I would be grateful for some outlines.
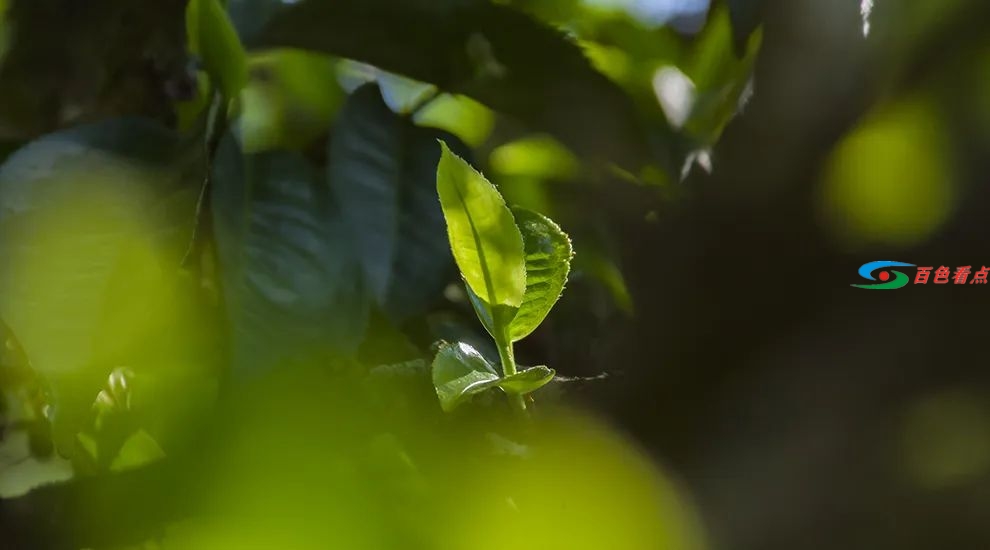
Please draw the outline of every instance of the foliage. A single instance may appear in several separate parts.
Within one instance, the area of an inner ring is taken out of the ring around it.
[[[501,359],[502,377],[495,376],[493,367],[475,350],[465,343],[441,346],[433,365],[433,380],[444,409],[451,410],[464,398],[496,385],[509,394],[518,410],[526,410],[521,396],[534,391],[552,380],[555,371],[543,366],[517,371],[512,344],[535,330],[562,292],[571,259],[570,239],[549,219],[525,210],[516,210],[517,221],[495,188],[480,174],[442,144],[442,152],[437,172],[437,187],[447,224],[450,245],[478,317],[494,340]]]
[[[618,262],[602,244],[610,239],[590,205],[600,187],[636,181],[660,197],[720,135],[744,98],[759,43],[751,21],[733,30],[738,3],[713,8],[707,25],[694,38],[651,27],[628,14],[602,14],[574,2],[563,17],[580,30],[577,39],[532,7],[469,0],[300,2],[192,0],[162,27],[185,26],[182,78],[189,92],[150,102],[147,89],[74,119],[50,118],[48,111],[78,104],[69,87],[39,90],[44,109],[21,86],[33,48],[17,34],[8,52],[0,48],[0,78],[13,83],[0,96],[0,280],[0,316],[4,327],[3,397],[31,429],[33,454],[72,465],[66,498],[76,504],[123,479],[143,490],[140,506],[117,500],[77,511],[56,533],[24,534],[77,547],[113,547],[148,540],[185,511],[169,497],[176,483],[201,499],[208,519],[254,513],[258,496],[337,520],[334,542],[376,547],[414,540],[422,547],[441,547],[436,534],[461,530],[467,548],[473,536],[457,505],[462,502],[512,520],[484,542],[555,538],[567,548],[598,547],[612,538],[651,547],[690,548],[699,540],[693,526],[659,535],[648,519],[654,512],[690,525],[690,509],[638,451],[583,415],[555,411],[548,391],[546,417],[535,412],[533,393],[557,381],[550,366],[518,367],[516,342],[536,340],[569,280],[604,299],[608,312],[632,310]],[[245,523],[200,526],[171,537],[190,547],[230,547],[299,526],[279,517],[270,531]],[[567,501],[572,492],[549,479],[548,463],[572,453],[589,457],[562,467],[577,478],[605,469],[616,486],[590,484],[573,518],[543,506]],[[672,66],[691,84],[685,117],[672,116],[656,75]],[[341,493],[316,496],[270,483],[231,489],[270,470],[283,471],[296,487],[318,479]],[[0,37],[45,17],[44,9],[13,1]],[[85,64],[96,74],[116,74],[130,64],[98,48]],[[147,87],[173,89],[174,56],[162,54],[170,63]],[[87,94],[102,98],[103,88],[124,85],[101,76]],[[319,538],[308,522],[296,542]],[[206,486],[244,498],[212,498]],[[594,524],[602,513],[620,528]],[[107,0],[107,13],[127,10]],[[506,486],[486,485],[500,475]]]

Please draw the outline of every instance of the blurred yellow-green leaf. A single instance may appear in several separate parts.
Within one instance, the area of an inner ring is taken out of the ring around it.
[[[933,236],[951,213],[956,199],[956,190],[951,163],[951,153],[941,120],[925,97],[913,97],[880,107],[862,122],[860,126],[845,138],[832,153],[822,189],[821,206],[825,227],[834,238],[845,246],[854,249],[873,244],[906,246],[921,243]]]
[[[489,161],[493,170],[500,174],[510,176],[525,176],[566,180],[576,175],[579,169],[579,163],[575,156],[557,140],[545,135],[538,135],[525,138],[501,145],[492,151]]]
[[[186,8],[186,26],[190,52],[201,57],[205,68],[226,98],[234,99],[247,82],[248,73],[246,55],[235,30],[224,8],[218,0],[190,0]]]
[[[237,111],[239,115],[236,125],[245,152],[252,153],[278,149],[301,150],[327,132],[336,113],[343,101],[344,95],[335,78],[334,61],[327,56],[298,50],[280,49],[250,55],[248,63],[249,78],[246,85],[240,92]]]

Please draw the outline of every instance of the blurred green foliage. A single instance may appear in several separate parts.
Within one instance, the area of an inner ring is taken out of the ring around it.
[[[70,500],[66,522],[34,536],[86,536],[69,546],[109,548],[148,543],[167,548],[706,548],[706,537],[688,496],[658,464],[612,427],[558,402],[557,365],[524,367],[512,344],[539,340],[568,279],[582,291],[561,299],[586,318],[634,314],[635,306],[598,201],[633,187],[653,199],[672,195],[697,166],[713,170],[712,149],[753,91],[753,70],[762,42],[758,2],[715,2],[685,28],[644,16],[642,3],[576,1],[190,1],[183,17],[162,17],[158,48],[137,42],[134,51],[151,51],[152,67],[94,46],[99,28],[67,35],[80,52],[56,48],[39,55],[18,30],[42,17],[15,0],[19,18],[0,20],[0,134],[5,162],[0,169],[0,314],[20,352],[3,354],[5,416],[29,419],[33,459],[57,465],[28,483],[3,478],[4,498],[73,471],[73,480],[57,487],[97,488]],[[955,203],[950,139],[930,96],[914,98],[892,98],[859,124],[831,154],[820,201],[824,225],[846,243],[919,243],[943,225]],[[924,403],[905,420],[906,475],[916,483],[937,486],[986,471],[987,450],[959,451],[987,424],[971,401]],[[39,78],[27,61],[40,57],[78,68],[83,90]],[[114,74],[155,74],[111,102],[105,95],[124,87]],[[173,93],[175,72],[191,80],[188,94]],[[125,35],[158,27],[150,15]],[[134,492],[104,490],[125,478]],[[939,453],[917,442],[939,438]],[[506,401],[530,415],[508,415]],[[129,12],[108,1],[105,13]]]

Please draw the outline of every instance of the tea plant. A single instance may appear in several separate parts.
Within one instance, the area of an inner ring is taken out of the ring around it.
[[[516,365],[513,344],[529,335],[538,327],[557,301],[566,283],[573,251],[569,237],[549,218],[522,208],[509,208],[496,188],[482,175],[442,143],[442,151],[437,173],[437,188],[447,225],[450,246],[475,311],[498,349],[502,369],[501,376],[479,352],[466,343],[446,344],[441,346],[433,363],[433,382],[444,410],[451,410],[470,396],[497,387],[507,393],[514,408],[520,411],[527,410],[524,397],[549,382],[556,372],[544,365],[520,370]]]

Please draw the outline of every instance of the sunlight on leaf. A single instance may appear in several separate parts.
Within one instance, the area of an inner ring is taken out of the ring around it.
[[[432,374],[433,384],[442,407],[445,412],[451,411],[473,395],[495,386],[499,383],[499,378],[494,369],[477,350],[465,343],[442,344],[432,364]]]
[[[500,175],[559,179],[564,180],[572,178],[579,172],[580,164],[575,155],[558,141],[550,136],[544,135],[533,135],[504,144],[493,150],[488,159],[492,169]]]
[[[504,377],[498,381],[498,386],[503,389],[506,393],[523,394],[532,393],[545,385],[551,381],[555,375],[555,371],[545,366],[538,366],[522,370],[512,375]]]
[[[509,330],[512,341],[517,341],[532,333],[542,322],[559,298],[566,283],[573,251],[570,239],[557,224],[543,215],[521,208],[514,208],[513,213],[524,240],[526,269],[526,289],[522,304],[510,324]]]
[[[246,55],[232,23],[222,5],[216,0],[190,0],[186,10],[186,25],[190,51],[200,56],[207,71],[227,99],[235,98],[247,81],[247,66]]]
[[[491,135],[495,122],[495,115],[492,110],[466,96],[446,94],[442,94],[431,101],[415,114],[413,119],[418,125],[439,128],[447,131],[457,136],[469,145],[476,147],[482,145]]]
[[[437,174],[437,186],[447,225],[451,249],[465,281],[478,296],[491,305],[517,307],[521,304],[525,290],[525,263],[522,237],[511,213],[498,191],[487,179],[449,149],[446,144],[442,144],[442,152]]]

